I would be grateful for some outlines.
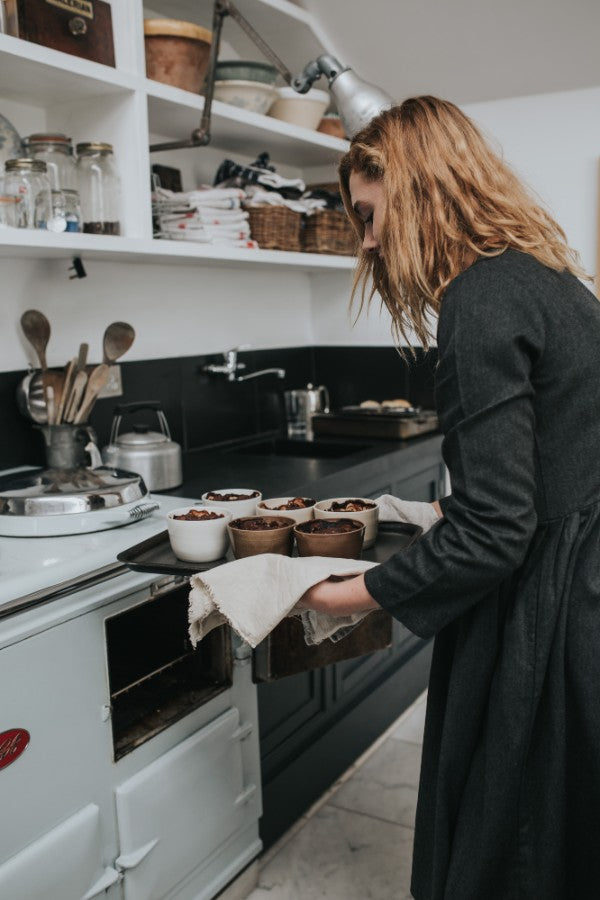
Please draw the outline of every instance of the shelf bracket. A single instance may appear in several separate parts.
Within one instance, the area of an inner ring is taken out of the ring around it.
[[[83,263],[80,257],[74,257],[72,261],[72,265],[68,269],[69,272],[73,271],[75,273],[68,276],[69,280],[85,278],[87,274],[83,265]]]

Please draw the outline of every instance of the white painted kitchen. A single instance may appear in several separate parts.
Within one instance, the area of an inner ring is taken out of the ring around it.
[[[351,305],[358,247],[337,188],[337,166],[357,128],[357,98],[370,102],[361,125],[392,102],[427,93],[457,103],[560,224],[590,274],[597,265],[600,64],[595,46],[600,11],[584,0],[494,4],[328,0],[0,0],[0,786],[0,897],[10,900],[260,900],[406,900],[410,895],[410,858],[422,728],[433,639],[419,636],[380,609],[311,643],[305,618],[290,614],[296,598],[257,631],[235,628],[228,613],[194,630],[203,575],[246,555],[320,556],[303,548],[302,523],[352,520],[360,545],[338,555],[375,566],[419,540],[424,524],[380,519],[376,537],[364,524],[386,496],[431,505],[450,492],[435,401],[436,342],[397,353],[390,314],[378,299]],[[234,510],[287,528],[287,549],[241,551]],[[173,525],[188,534],[213,507],[223,542],[206,556],[175,552]],[[231,586],[233,607],[276,606],[260,574]],[[363,832],[399,856],[391,867],[359,851]]]

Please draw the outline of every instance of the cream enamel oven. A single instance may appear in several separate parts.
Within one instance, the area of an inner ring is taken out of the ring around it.
[[[186,502],[180,498],[160,497],[161,511],[147,520],[100,533],[69,537],[0,539],[0,793],[4,813],[0,827],[0,897],[15,900],[203,900],[214,897],[259,852],[258,821],[261,811],[257,712],[250,651],[223,627],[193,652],[187,640],[187,580],[131,572],[115,562],[117,552],[163,529],[165,511]]]

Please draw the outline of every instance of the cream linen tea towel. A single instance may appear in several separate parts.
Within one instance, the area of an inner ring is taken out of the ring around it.
[[[332,576],[345,577],[358,575],[375,566],[374,562],[322,557],[309,557],[293,558],[277,554],[260,554],[230,562],[193,576],[190,581],[192,588],[189,597],[189,634],[193,647],[214,628],[227,622],[239,636],[254,648],[288,615],[297,615],[302,619],[307,645],[317,644],[339,631],[356,625],[369,611],[349,616],[332,616],[307,610],[293,610],[301,597],[309,587]]]
[[[315,645],[328,638],[342,637],[364,618],[368,612],[338,617],[307,610],[294,610],[296,604],[307,589],[318,582],[332,576],[345,577],[361,574],[377,564],[371,562],[321,557],[292,558],[273,554],[262,554],[225,564],[192,577],[189,607],[190,640],[194,646],[214,628],[226,622],[246,641],[253,647],[266,637],[281,620],[289,615],[299,616],[303,622],[306,644]],[[431,504],[417,501],[405,501],[387,494],[377,498],[381,521],[402,521],[420,525],[425,533],[438,521],[438,516]]]

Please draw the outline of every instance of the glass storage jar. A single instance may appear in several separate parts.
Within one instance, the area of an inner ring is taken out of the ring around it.
[[[17,211],[17,226],[23,228],[46,229],[51,215],[51,191],[45,162],[28,158],[6,160],[3,191],[6,196],[18,198]]]
[[[113,235],[120,235],[120,180],[111,143],[79,143],[76,148],[77,156],[77,168],[82,220],[82,230],[89,233]]]
[[[31,135],[24,140],[24,146],[28,157],[42,160],[46,163],[52,194],[52,216],[48,223],[48,230],[59,232],[65,231],[76,232],[81,231],[81,217],[77,184],[76,164],[71,139],[63,134],[51,134],[40,133]]]

